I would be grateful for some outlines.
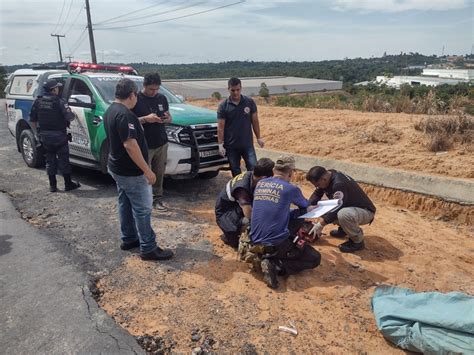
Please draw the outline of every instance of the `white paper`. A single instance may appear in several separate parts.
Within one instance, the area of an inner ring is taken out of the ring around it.
[[[332,211],[341,205],[342,201],[338,199],[330,199],[332,200],[328,200],[320,201],[318,202],[316,208],[309,212],[299,217],[300,218],[306,218],[308,219],[320,217],[326,214],[327,213]]]

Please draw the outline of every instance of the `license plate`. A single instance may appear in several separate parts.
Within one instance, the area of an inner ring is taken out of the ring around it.
[[[219,150],[218,149],[214,150],[200,151],[199,154],[200,158],[205,158],[217,155],[219,155]]]

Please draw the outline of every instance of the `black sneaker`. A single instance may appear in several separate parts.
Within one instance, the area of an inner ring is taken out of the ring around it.
[[[128,250],[139,247],[140,245],[140,241],[137,239],[136,241],[124,243],[124,242],[121,243],[120,248],[122,250]]]
[[[339,246],[340,251],[344,253],[352,253],[356,251],[362,250],[365,248],[365,244],[364,241],[362,241],[358,243],[353,242],[352,240],[348,240],[348,241],[343,243],[340,245]]]
[[[72,182],[71,180],[71,182],[65,185],[65,191],[69,191],[74,190],[80,187],[81,186],[79,182]]]
[[[223,233],[220,237],[220,238],[224,243],[225,244],[235,249],[237,249],[239,244],[239,238],[229,238],[225,235]]]
[[[172,258],[174,254],[171,250],[167,249],[162,249],[158,247],[157,248],[150,252],[146,253],[141,253],[140,256],[142,260],[166,260]]]
[[[155,199],[153,202],[153,206],[157,211],[162,212],[167,212],[168,210],[168,209],[163,203],[160,199]]]
[[[338,229],[332,230],[330,232],[330,236],[338,238],[342,238],[347,236],[347,235],[341,227],[338,227]]]
[[[269,288],[276,289],[279,287],[279,283],[277,277],[277,272],[274,264],[268,259],[265,259],[261,261],[261,266],[263,274],[263,278]]]

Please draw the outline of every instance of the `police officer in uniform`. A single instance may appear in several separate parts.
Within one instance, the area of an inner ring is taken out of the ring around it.
[[[217,198],[215,208],[216,221],[218,225],[223,232],[221,239],[224,243],[234,248],[238,248],[239,238],[243,227],[250,224],[250,220],[252,211],[253,192],[258,181],[263,178],[273,176],[273,172],[274,162],[268,158],[261,158],[255,166],[253,171],[247,171],[236,176],[228,182]]]
[[[307,180],[313,184],[316,189],[309,199],[312,206],[316,205],[325,194],[330,199],[339,199],[341,203],[337,209],[326,214],[319,218],[309,233],[315,236],[320,236],[325,225],[332,223],[339,225],[339,229],[330,231],[330,236],[341,238],[348,237],[349,240],[339,245],[340,252],[351,253],[365,249],[364,236],[363,230],[359,226],[369,224],[374,220],[376,208],[370,199],[353,178],[341,172],[332,169],[328,170],[320,166],[315,166],[310,169],[306,177]]]
[[[48,175],[51,192],[57,192],[57,183],[56,176],[58,167],[64,177],[65,187],[65,192],[79,188],[80,184],[71,180],[71,168],[69,160],[69,151],[67,131],[68,124],[76,117],[65,100],[59,97],[59,88],[62,84],[53,79],[49,79],[44,83],[43,87],[45,91],[43,96],[38,97],[33,104],[30,114],[30,118],[31,126],[41,142],[46,154],[46,170]]]

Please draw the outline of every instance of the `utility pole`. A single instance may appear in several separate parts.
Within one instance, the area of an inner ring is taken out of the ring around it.
[[[51,34],[52,37],[56,37],[57,39],[59,50],[60,60],[61,64],[63,61],[61,48],[60,39],[58,38],[63,37],[64,39],[65,35],[53,34]]]
[[[89,0],[85,0],[86,6],[87,20],[88,26],[87,24],[88,29],[90,46],[91,53],[92,63],[96,64],[97,63],[95,47],[94,39],[93,34],[92,24],[90,12]]]

